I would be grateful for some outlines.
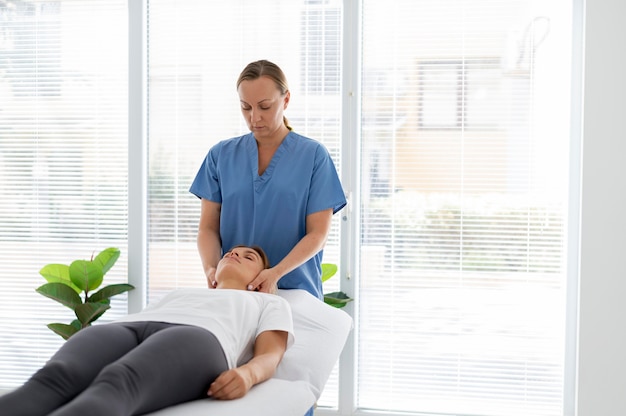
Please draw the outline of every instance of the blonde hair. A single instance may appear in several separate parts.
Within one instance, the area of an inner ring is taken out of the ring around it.
[[[287,80],[285,75],[278,65],[267,60],[260,60],[249,63],[240,74],[236,84],[237,89],[243,81],[248,81],[255,80],[263,76],[270,78],[276,85],[281,94],[284,95],[289,91]],[[287,118],[283,115],[283,121],[286,127],[290,130],[293,130]]]

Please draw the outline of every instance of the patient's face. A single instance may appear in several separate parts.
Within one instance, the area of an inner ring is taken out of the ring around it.
[[[262,258],[257,251],[248,247],[236,247],[226,253],[217,265],[216,274],[216,281],[221,285],[227,284],[231,287],[240,286],[243,290],[251,280],[252,281],[256,276],[264,267]]]

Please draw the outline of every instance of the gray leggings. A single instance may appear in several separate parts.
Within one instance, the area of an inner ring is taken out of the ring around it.
[[[213,334],[199,327],[155,322],[132,322],[95,325],[80,331],[69,339],[48,362],[21,387],[14,391],[0,397],[0,413],[5,416],[28,416],[49,415],[53,416],[98,415],[109,416],[138,415],[151,412],[172,405],[205,397],[210,383],[228,368],[223,349]]]

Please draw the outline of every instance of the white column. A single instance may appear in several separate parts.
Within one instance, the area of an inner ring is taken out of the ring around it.
[[[626,37],[626,3],[622,0],[587,0],[585,7],[585,49],[581,211],[579,323],[577,416],[626,415],[626,49],[624,41]]]

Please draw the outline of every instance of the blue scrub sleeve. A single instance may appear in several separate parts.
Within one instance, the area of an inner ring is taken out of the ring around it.
[[[210,150],[200,168],[189,190],[193,194],[200,198],[219,203],[222,203],[222,197],[220,184],[218,174],[217,175],[216,157],[221,145],[219,144]]]
[[[333,207],[333,215],[343,208],[347,203],[343,189],[335,166],[330,155],[324,146],[319,146],[316,152],[316,161],[314,170],[312,175],[309,193],[309,198],[306,215],[321,211]]]

